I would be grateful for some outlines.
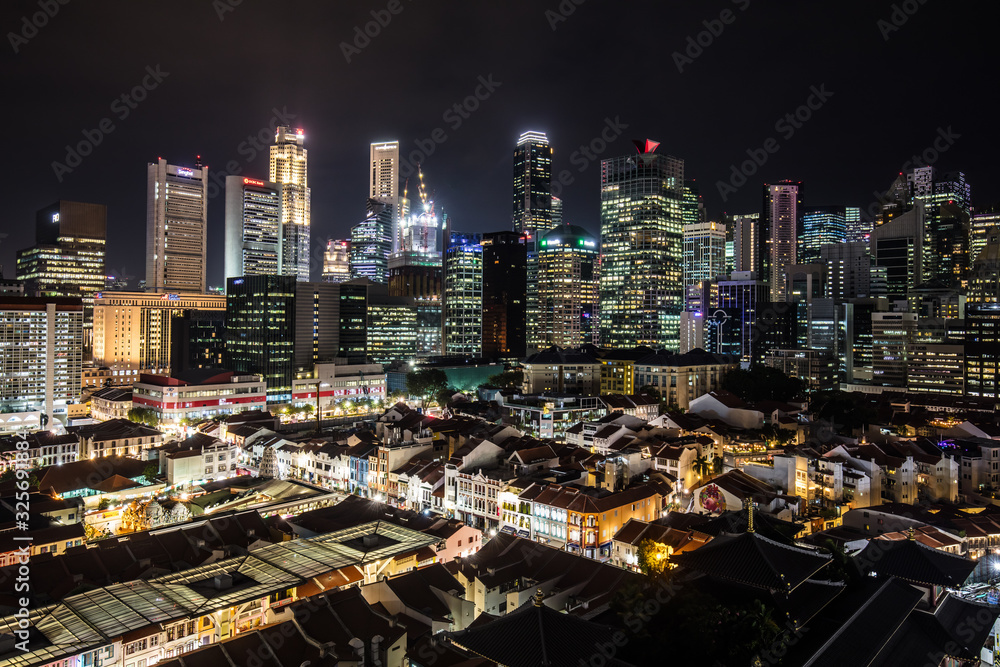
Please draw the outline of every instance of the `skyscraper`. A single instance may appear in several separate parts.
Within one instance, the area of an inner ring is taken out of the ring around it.
[[[821,257],[821,246],[842,243],[846,240],[847,218],[847,208],[842,206],[820,206],[816,207],[802,207],[802,232],[798,239],[797,264],[809,264],[817,262]]]
[[[282,186],[278,184],[240,176],[226,176],[225,221],[225,278],[255,275],[280,275],[282,271]]]
[[[449,229],[447,233],[447,245],[444,255],[444,331],[443,336],[445,355],[481,356],[482,351],[483,279],[483,247],[481,234],[456,232]]]
[[[147,225],[146,288],[152,291],[183,293],[204,293],[206,289],[207,202],[208,168],[197,163],[193,169],[169,164],[160,157],[157,162],[147,164]]]
[[[384,284],[388,283],[388,262],[392,245],[391,233],[392,229],[393,211],[391,205],[369,197],[367,204],[367,214],[365,220],[352,227],[350,250],[350,272],[352,278],[366,278],[374,282]]]
[[[513,156],[513,231],[526,235],[527,263],[527,301],[526,314],[529,343],[537,343],[532,338],[539,312],[537,289],[538,261],[538,240],[553,227],[552,217],[551,174],[552,150],[545,133],[529,131],[520,135]],[[561,216],[561,206],[558,212]]]
[[[533,338],[539,342],[539,347],[545,348],[555,345],[565,348],[578,348],[584,344],[598,344],[599,250],[596,238],[582,228],[574,225],[563,225],[542,236],[539,242],[538,300],[540,306],[536,332]]]
[[[771,301],[779,302],[786,301],[785,267],[797,264],[797,243],[801,197],[801,182],[781,181],[777,183],[764,185],[764,220],[762,240],[765,244],[765,252],[760,253],[767,269],[761,275],[767,279],[770,287]]]
[[[399,224],[402,218],[399,191],[399,141],[389,141],[387,142],[374,142],[370,143],[369,188],[368,197],[375,199],[392,206],[394,217],[391,233],[393,241],[392,252],[397,252],[399,248]]]
[[[104,290],[106,273],[105,251],[106,235],[106,209],[105,205],[65,201],[59,201],[36,212],[35,231],[35,246],[17,252],[16,279],[24,282],[27,294],[43,297],[80,297],[84,306],[84,347],[89,350],[92,344],[93,294]]]
[[[483,356],[493,359],[519,361],[526,356],[526,269],[527,265],[526,236],[514,232],[507,231],[483,234]]]
[[[681,269],[684,183],[684,161],[678,158],[655,154],[657,142],[648,141],[638,147],[640,154],[603,160],[601,179],[602,210],[601,215],[600,338],[603,346],[626,348],[642,345],[678,349],[680,315],[683,304],[682,273]]]
[[[260,374],[266,383],[268,403],[281,403],[291,401],[291,387],[295,374],[295,341],[296,327],[295,304],[295,280],[293,276],[259,275],[227,279],[225,367],[239,374]]]
[[[551,223],[553,229],[563,225],[563,201],[561,198],[553,196],[551,199]]]
[[[282,275],[295,276],[297,280],[306,281],[310,280],[310,255],[309,251],[311,216],[310,209],[311,193],[307,176],[307,151],[304,147],[304,131],[300,129],[293,130],[286,126],[276,127],[275,144],[270,149],[269,181],[282,185],[281,197],[282,251]]]
[[[732,223],[734,247],[734,271],[760,273],[762,266],[761,256],[761,228],[760,213],[732,215]]]
[[[345,239],[341,240],[329,239],[324,256],[324,264],[322,276],[323,281],[337,283],[345,282],[351,279],[350,266],[350,253],[351,241]]]
[[[703,295],[705,283],[725,274],[726,252],[726,229],[723,224],[716,222],[699,222],[685,225],[683,229],[683,258],[682,263],[685,300],[685,310],[702,311],[712,304],[706,303]]]

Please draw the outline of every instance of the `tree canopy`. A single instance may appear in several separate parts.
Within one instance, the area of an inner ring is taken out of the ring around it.
[[[523,369],[515,369],[506,371],[490,376],[487,381],[487,385],[502,389],[513,388],[518,389],[522,387],[524,380],[524,374]]]
[[[425,399],[434,397],[440,392],[448,388],[448,380],[447,375],[443,370],[432,368],[409,371],[406,376],[406,382],[407,390],[410,395],[420,397]]]
[[[733,393],[745,401],[755,401],[764,400],[787,401],[792,400],[803,392],[805,385],[800,379],[789,377],[777,369],[759,365],[753,367],[749,370],[736,369],[728,371],[723,377],[721,384],[722,388]]]

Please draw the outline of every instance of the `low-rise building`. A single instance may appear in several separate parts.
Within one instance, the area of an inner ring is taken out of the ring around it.
[[[641,391],[644,387],[654,387],[660,394],[663,401],[686,411],[695,398],[720,389],[722,378],[728,371],[739,368],[739,360],[727,355],[711,354],[697,347],[684,354],[672,354],[662,351],[640,358],[635,363],[635,386],[637,391]]]
[[[68,431],[79,439],[79,457],[84,458],[91,458],[111,456],[126,456],[145,459],[144,451],[158,448],[163,443],[163,433],[150,427],[121,418],[89,425],[68,428]]]
[[[238,446],[208,435],[198,433],[184,440],[164,444],[160,450],[160,467],[166,473],[168,485],[176,486],[185,486],[202,481],[214,481],[236,476],[240,450]]]
[[[596,395],[600,393],[601,379],[601,362],[594,356],[584,351],[568,350],[554,346],[529,356],[523,360],[524,378],[523,390],[525,394],[555,393],[571,393],[587,395]]]
[[[194,369],[171,376],[141,374],[133,390],[133,405],[152,409],[160,423],[176,424],[183,420],[196,422],[217,416],[250,410],[264,410],[266,406],[266,386],[259,375],[238,375],[232,372],[218,369]]]
[[[91,415],[95,420],[104,421],[115,419],[126,419],[132,407],[132,388],[106,387],[93,393],[90,399]]]
[[[528,435],[544,439],[565,440],[567,429],[581,421],[588,421],[606,415],[606,408],[597,396],[582,396],[563,394],[518,395],[504,401],[502,408],[517,428]]]

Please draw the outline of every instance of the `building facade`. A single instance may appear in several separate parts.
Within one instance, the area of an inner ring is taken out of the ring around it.
[[[684,162],[677,158],[653,153],[657,143],[648,141],[640,155],[603,160],[601,179],[601,233],[600,338],[602,345],[613,347],[632,347],[640,345],[677,349],[679,342],[679,322],[683,304],[682,271],[681,267],[684,183]]]
[[[77,402],[80,398],[83,348],[83,305],[81,299],[29,297],[9,298],[0,298],[0,403],[7,408],[5,412],[24,412],[40,410],[51,418],[57,413],[66,414],[68,404]]]
[[[230,175],[226,179],[225,218],[225,278],[253,275],[281,275],[283,265],[282,242],[282,186],[277,183]]]
[[[295,129],[285,126],[278,126],[275,132],[275,144],[270,147],[269,172],[269,182],[281,184],[281,223],[282,275],[290,275],[301,281],[308,281],[310,276],[311,189],[308,184],[307,151],[304,147],[304,132],[301,128]]]
[[[186,311],[206,312],[221,315],[226,311],[226,296],[211,294],[128,292],[108,292],[95,295],[94,320],[94,366],[109,368],[112,375],[112,384],[126,384],[137,379],[140,372],[159,374],[171,372],[172,318]]]
[[[534,324],[536,330],[531,338],[538,347],[545,348],[554,345],[570,349],[598,342],[598,317],[600,256],[597,240],[583,228],[571,225],[563,225],[542,236],[538,244],[537,297],[539,308]]]
[[[146,287],[152,291],[202,293],[206,292],[207,207],[208,169],[198,162],[193,169],[170,164],[160,157],[156,163],[149,163],[147,169],[147,200]]]

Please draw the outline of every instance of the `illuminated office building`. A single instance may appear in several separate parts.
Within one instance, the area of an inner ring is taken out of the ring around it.
[[[146,288],[155,292],[202,293],[206,292],[207,201],[208,169],[197,162],[193,169],[169,164],[161,157],[156,163],[149,163],[147,169],[147,195]]]
[[[802,232],[798,239],[797,264],[809,264],[817,262],[821,256],[821,248],[826,245],[845,243],[847,228],[847,208],[842,206],[823,206],[821,207],[804,207],[802,213]]]
[[[324,263],[322,275],[322,281],[327,282],[338,283],[345,282],[351,279],[350,264],[350,251],[351,241],[346,239],[339,240],[329,239],[324,256]]]
[[[16,279],[22,282],[21,292],[42,297],[81,297],[84,307],[84,348],[90,351],[92,344],[92,319],[94,294],[103,290],[106,278],[105,246],[106,242],[106,206],[99,204],[59,201],[35,213],[35,246],[17,252]]]
[[[987,243],[1000,241],[1000,206],[993,206],[977,212],[972,216],[970,233],[969,252],[970,262],[974,262]]]
[[[1000,330],[1000,302],[968,304],[965,319],[966,391],[969,396],[992,398],[1000,397]]]
[[[845,207],[845,236],[847,242],[867,242],[870,237],[873,225],[873,220],[863,220],[861,216],[861,210],[857,207]]]
[[[564,225],[542,236],[539,242],[538,277],[538,289],[539,315],[536,325],[538,329],[533,338],[538,341],[539,349],[555,346],[574,349],[586,344],[598,344],[597,308],[599,299],[599,249],[596,239],[580,226]]]
[[[538,330],[536,324],[539,314],[537,287],[538,265],[538,242],[553,226],[552,215],[553,211],[551,186],[552,160],[552,149],[546,135],[540,132],[528,131],[520,135],[513,156],[513,201],[512,214],[513,232],[526,235],[527,265],[527,295],[526,314],[529,343],[538,343],[530,337]],[[560,205],[558,216],[563,213]]]
[[[685,301],[685,310],[699,312],[711,306],[704,297],[706,284],[726,274],[726,228],[724,224],[716,222],[700,222],[685,225],[683,229],[683,255],[682,264]]]
[[[799,216],[801,212],[801,182],[781,181],[776,183],[764,185],[764,205],[761,241],[764,245],[761,254],[761,258],[765,265],[761,274],[769,283],[771,302],[781,302],[786,300],[785,267],[799,263],[797,259],[797,241],[799,230]]]
[[[388,284],[388,262],[392,246],[392,229],[393,211],[391,206],[376,199],[370,198],[367,203],[367,214],[365,220],[352,227],[349,260],[351,279],[364,278],[376,283]]]
[[[281,221],[282,275],[294,276],[298,281],[308,281],[310,277],[310,260],[311,190],[308,185],[307,166],[307,151],[304,147],[304,130],[280,126],[276,128],[275,145],[270,147],[269,180],[281,185]]]
[[[402,210],[399,192],[399,141],[388,141],[386,142],[372,142],[370,146],[369,167],[369,188],[368,197],[382,202],[391,206],[395,217],[391,230],[393,242],[392,252],[396,252],[399,247],[399,225],[402,220]]]
[[[107,292],[95,295],[94,316],[94,339],[93,356],[95,366],[111,368],[113,384],[119,385],[137,381],[140,373],[155,374],[169,374],[172,369],[172,318],[185,312],[190,311],[218,316],[226,312],[226,295],[135,292]]]
[[[684,176],[684,161],[678,158],[654,153],[658,143],[648,141],[638,146],[639,154],[603,160],[601,176],[601,207],[600,341],[604,347],[629,348],[641,345],[678,350],[680,314],[683,308],[682,259]]]
[[[873,366],[872,385],[902,388],[907,386],[907,375],[909,363],[909,352],[915,339],[918,317],[915,313],[881,312],[873,312],[872,317],[872,330]]]
[[[283,259],[282,248],[282,186],[278,184],[240,176],[226,176],[225,215],[225,244],[224,267],[226,278],[254,275],[281,275]]]
[[[482,235],[457,232],[449,229],[447,233],[447,245],[444,256],[444,281],[443,308],[444,324],[443,335],[445,355],[482,356],[483,274],[483,254]]]
[[[551,223],[553,229],[563,225],[563,201],[561,198],[553,196],[551,199]]]
[[[259,374],[267,385],[267,403],[288,403],[291,399],[291,387],[298,371],[312,368],[316,363],[333,360],[339,354],[340,332],[340,285],[297,281],[294,276],[271,276],[234,277],[227,281],[225,367],[239,374]],[[363,319],[358,328],[364,329]]]

